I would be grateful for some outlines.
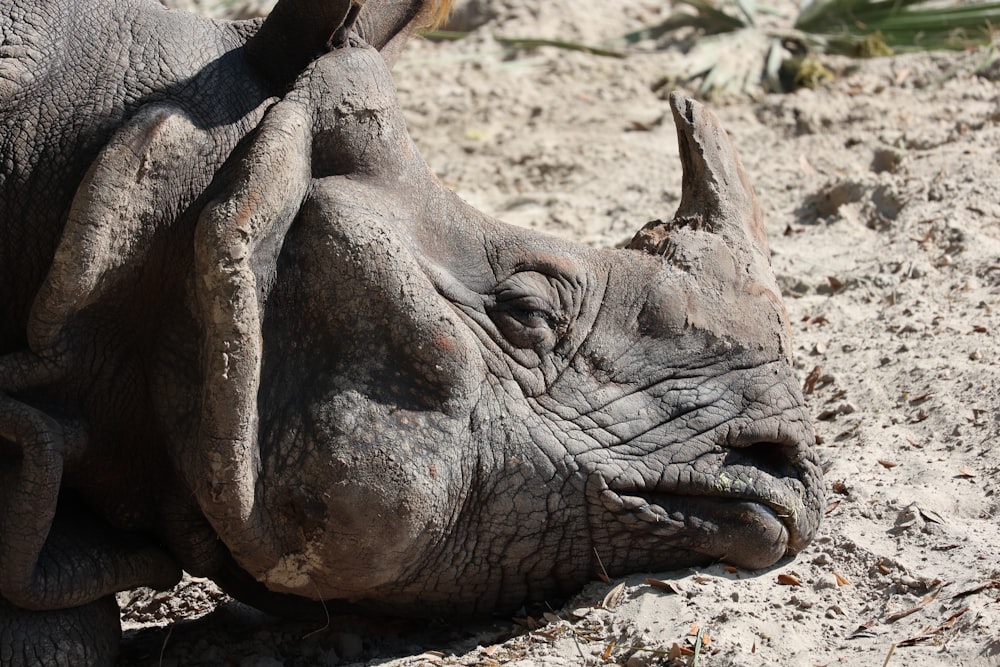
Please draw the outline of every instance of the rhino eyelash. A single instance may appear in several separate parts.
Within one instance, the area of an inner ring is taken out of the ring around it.
[[[566,317],[558,314],[546,311],[528,311],[524,320],[520,316],[516,316],[507,311],[511,316],[518,320],[522,325],[535,328],[546,327],[555,335],[557,341],[563,339],[569,331],[569,322]],[[537,325],[537,327],[524,321],[528,318],[536,318],[545,324]]]

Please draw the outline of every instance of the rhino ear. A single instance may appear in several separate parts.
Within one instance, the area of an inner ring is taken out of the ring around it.
[[[366,42],[380,51],[383,57],[390,66],[394,64],[406,42],[416,28],[441,23],[446,18],[452,0],[412,0],[408,2],[396,0],[366,0],[364,7],[358,18],[357,31]]]
[[[769,250],[757,200],[734,147],[715,115],[703,105],[676,92],[669,97],[678,137],[678,146],[683,169],[681,202],[671,222],[654,221],[642,229],[628,246],[656,253],[663,252],[671,230],[681,227],[693,227],[721,235],[733,247],[755,248],[768,258]]]
[[[254,137],[216,179],[219,194],[205,206],[199,217],[195,233],[195,292],[202,329],[202,412],[197,438],[181,445],[195,450],[181,452],[176,459],[204,514],[236,558],[249,568],[274,557],[268,526],[254,497],[259,466],[257,396],[261,371],[263,301],[275,276],[277,257],[287,231],[297,215],[311,182],[312,113],[301,101],[290,95],[267,112]]]
[[[257,32],[246,43],[244,51],[249,62],[274,85],[282,88],[290,85],[308,64],[326,50],[335,32],[351,17],[356,16],[356,5],[362,4],[360,0],[279,0]]]
[[[281,87],[290,85],[308,64],[331,48],[346,43],[352,29],[370,45],[379,50],[390,65],[394,62],[407,38],[417,25],[439,19],[447,11],[451,0],[280,0],[256,34],[248,40],[244,49],[251,64],[274,84]]]

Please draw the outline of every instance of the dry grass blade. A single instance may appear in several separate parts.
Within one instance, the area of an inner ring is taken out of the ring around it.
[[[608,49],[565,40],[529,37],[519,38],[493,36],[497,42],[508,49],[521,50],[527,50],[547,46],[574,51],[578,51],[594,55],[617,58],[625,58],[626,54]],[[434,30],[420,33],[422,37],[431,41],[457,41],[468,37],[470,33],[462,31]]]
[[[692,656],[691,667],[696,667],[698,663],[706,632],[703,628],[698,633],[696,638],[693,658]]]
[[[548,46],[573,51],[578,51],[594,55],[616,58],[624,58],[626,54],[608,49],[563,40],[540,38],[512,38],[496,36],[495,40],[506,47],[521,50],[532,49],[544,46]]]
[[[891,658],[896,647],[895,643],[891,644],[882,666],[883,667],[887,666]]]
[[[596,574],[602,582],[606,584],[610,584],[611,580],[609,576],[601,558],[596,548],[594,548],[593,551],[598,564],[600,571]]]

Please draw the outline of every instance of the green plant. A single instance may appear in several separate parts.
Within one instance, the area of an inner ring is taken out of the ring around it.
[[[799,14],[790,27],[772,19],[766,27],[760,19],[777,16],[775,10],[756,6],[752,0],[723,0],[715,5],[708,0],[674,0],[677,4],[691,9],[676,14],[663,23],[624,35],[619,41],[632,45],[645,40],[663,40],[686,29],[686,62],[677,75],[681,79],[702,79],[698,92],[706,96],[753,94],[761,89],[784,90],[805,86],[814,87],[831,78],[833,74],[817,60],[820,54],[837,54],[858,57],[886,56],[901,52],[946,49],[967,49],[991,43],[1000,27],[1000,2],[965,4],[923,0],[818,0],[803,3]]]

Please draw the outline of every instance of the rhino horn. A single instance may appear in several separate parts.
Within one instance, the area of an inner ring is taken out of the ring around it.
[[[721,235],[733,247],[757,248],[766,258],[769,252],[758,203],[735,149],[716,116],[705,106],[676,92],[669,97],[677,133],[679,151],[683,169],[681,201],[673,219],[669,222],[653,221],[638,232],[628,247],[662,255],[670,246],[668,239],[673,230],[683,227],[692,227]]]

